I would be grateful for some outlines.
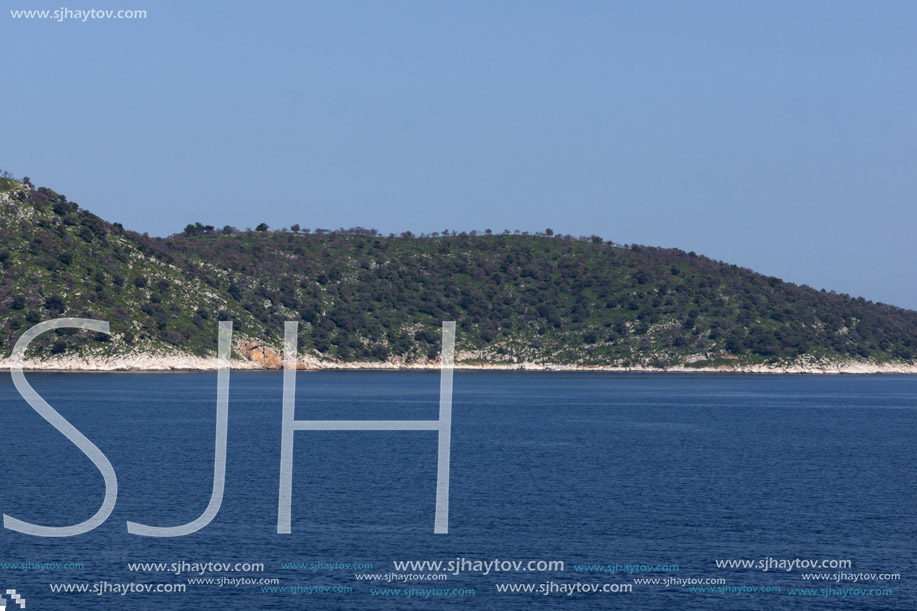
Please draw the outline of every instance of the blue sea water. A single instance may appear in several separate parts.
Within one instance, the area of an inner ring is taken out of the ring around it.
[[[192,535],[169,539],[129,536],[125,521],[172,527],[195,519],[208,504],[213,476],[216,374],[27,374],[37,391],[104,452],[118,474],[118,500],[110,519],[92,532],[71,538],[38,538],[0,529],[0,590],[15,589],[33,609],[599,609],[917,609],[917,471],[917,377],[778,376],[466,372],[455,372],[449,534],[433,534],[436,475],[436,432],[302,431],[295,433],[292,534],[276,534],[281,432],[282,375],[278,372],[231,373],[226,490],[220,512],[209,526]],[[21,399],[7,374],[0,379],[0,512],[30,522],[55,526],[81,522],[96,512],[104,494],[103,478],[87,458]],[[438,373],[302,372],[297,376],[296,419],[437,419],[439,397]],[[430,570],[395,570],[394,561],[563,561],[563,571],[465,570],[440,581],[357,580],[354,575],[425,574]],[[716,560],[767,560],[851,560],[849,569],[718,569]],[[901,579],[811,582],[802,573],[899,574]],[[118,593],[113,584],[185,584],[185,593]],[[264,571],[191,572],[191,564],[263,563]],[[129,563],[184,563],[184,571],[130,571]],[[726,580],[701,593],[668,580]],[[632,586],[631,592],[583,592],[584,586]],[[13,567],[58,562],[82,563],[81,569]],[[86,584],[87,593],[51,592],[59,584]],[[618,564],[638,572],[587,570],[583,566]],[[792,590],[827,587],[838,592],[806,596]],[[239,578],[278,580],[272,585],[228,583]],[[188,584],[188,578],[225,579],[225,585]],[[329,570],[334,563],[360,563],[373,568]],[[348,592],[306,592],[321,586],[351,588]],[[533,593],[497,590],[534,583]],[[278,586],[306,591],[279,593]]]

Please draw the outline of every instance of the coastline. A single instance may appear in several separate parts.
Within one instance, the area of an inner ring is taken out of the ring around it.
[[[751,365],[699,366],[695,367],[683,365],[662,368],[639,365],[633,366],[561,364],[524,362],[520,363],[477,362],[470,360],[457,360],[453,368],[457,371],[483,371],[640,373],[759,374],[872,375],[890,374],[907,375],[917,374],[917,363],[896,362],[876,363],[867,361],[794,363],[777,365],[757,364]],[[80,357],[65,357],[43,360],[29,359],[23,362],[23,372],[71,373],[152,373],[205,372],[217,370],[217,359],[185,355],[163,356],[138,355],[126,357],[92,358]],[[298,358],[297,369],[301,371],[436,371],[441,368],[439,361],[409,362],[341,362],[321,360],[310,356]],[[268,362],[235,358],[231,361],[230,369],[240,371],[279,371],[283,369],[279,359],[272,359]],[[10,372],[10,358],[0,359],[0,371]]]

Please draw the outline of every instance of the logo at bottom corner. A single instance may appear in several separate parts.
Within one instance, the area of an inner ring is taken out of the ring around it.
[[[17,593],[15,589],[6,589],[5,594],[0,594],[0,611],[7,611],[7,596],[14,603],[18,605],[22,609],[26,609],[26,599]]]

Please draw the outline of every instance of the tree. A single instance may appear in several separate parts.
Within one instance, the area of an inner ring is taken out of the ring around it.
[[[549,237],[554,235],[554,232],[552,228],[547,228],[545,231],[545,235],[549,236]]]
[[[212,225],[204,225],[198,221],[193,224],[189,224],[185,227],[184,232],[185,236],[190,236],[203,234],[213,232],[215,227]]]
[[[263,232],[264,232],[268,231],[269,227],[266,223],[262,222],[256,227],[256,231]]]
[[[290,226],[291,231],[295,233],[298,233],[300,229],[300,225],[298,224],[294,224]]]

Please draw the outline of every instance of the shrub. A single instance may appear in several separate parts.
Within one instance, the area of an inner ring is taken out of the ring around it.
[[[44,305],[46,309],[50,311],[57,312],[64,310],[64,301],[60,296],[56,295],[51,295],[45,299]]]

